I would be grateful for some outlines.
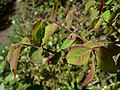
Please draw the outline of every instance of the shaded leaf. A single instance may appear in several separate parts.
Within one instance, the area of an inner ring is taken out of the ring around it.
[[[111,53],[108,49],[103,46],[99,47],[101,48],[96,48],[96,53],[97,63],[100,69],[104,71],[105,72],[112,73],[116,73],[117,72],[114,60],[113,59]]]
[[[89,0],[85,6],[85,14],[87,14],[91,7],[95,5],[95,1],[91,0],[90,1]]]
[[[30,41],[28,37],[24,37],[23,39],[22,37],[21,44],[26,44],[31,45]]]
[[[55,17],[54,16],[56,13],[59,5],[59,1],[57,0],[55,0],[55,2],[52,8],[51,17]]]
[[[95,57],[93,55],[92,60],[92,65],[89,73],[83,83],[82,86],[84,86],[92,81],[94,77],[95,73],[95,65],[94,60],[95,62]]]
[[[9,61],[11,70],[14,76],[14,79],[16,79],[16,70],[18,62],[19,55],[22,45],[19,46],[19,47],[14,50],[11,56]]]
[[[41,43],[39,44],[40,46],[42,42],[42,38],[44,37],[44,24],[42,20],[38,20],[34,25],[33,27],[32,34],[32,38],[33,44],[36,44]]]
[[[59,52],[57,52],[53,57],[49,59],[49,62],[52,64],[57,64],[60,59],[61,55],[61,51]]]
[[[76,36],[74,35],[68,35],[67,39],[63,42],[60,48],[61,49],[65,49],[69,47],[76,39]],[[69,38],[68,39],[68,37],[69,37]]]
[[[53,23],[54,24],[49,24],[45,29],[45,34],[43,39],[42,40],[42,44],[44,44],[49,38],[56,30],[58,26],[57,24]]]
[[[40,48],[33,53],[31,57],[31,59],[36,63],[40,63],[41,65],[43,61],[43,57],[42,54],[43,50],[41,46]]]
[[[91,10],[91,14],[90,17],[92,21],[96,18],[99,13],[100,12],[96,10],[98,9],[95,9]]]
[[[69,10],[67,15],[65,19],[65,23],[68,29],[70,29],[71,25],[72,27],[72,22],[74,17],[73,13],[75,12],[77,8],[75,6],[70,10]]]
[[[71,48],[66,57],[66,58],[68,62],[68,63],[76,65],[82,65],[87,63],[89,59],[91,52],[90,48],[89,48],[82,46],[75,46]]]
[[[3,71],[5,67],[6,63],[6,61],[2,61],[1,63],[0,61],[0,76]]]
[[[120,72],[120,57],[119,55],[117,62],[117,70],[119,70]]]
[[[18,79],[14,80],[14,75],[11,73],[5,77],[6,84],[7,83],[9,83],[9,85],[13,85],[16,81]],[[18,75],[16,75],[16,78],[18,78]]]
[[[120,46],[118,46],[118,45],[113,43],[109,43],[106,47],[110,53],[111,56],[116,55],[120,53]]]

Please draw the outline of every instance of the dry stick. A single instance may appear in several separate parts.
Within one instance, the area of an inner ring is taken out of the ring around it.
[[[72,33],[81,39],[85,42],[89,41],[86,39],[86,38],[79,35],[75,32],[67,28],[66,26],[62,25],[59,23],[55,21],[51,20],[47,20],[40,18],[39,20],[51,22],[57,24],[59,27],[63,28],[69,32]]]

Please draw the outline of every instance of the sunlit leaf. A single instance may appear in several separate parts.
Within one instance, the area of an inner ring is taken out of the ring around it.
[[[63,43],[60,49],[66,49],[68,47],[75,41],[76,37],[77,36],[71,35],[69,35]]]
[[[36,62],[34,63],[38,63],[42,64],[43,60],[43,58],[42,54],[43,50],[41,46],[40,48],[33,53],[31,57],[32,61]]]
[[[1,63],[0,61],[0,76],[3,71],[5,67],[6,63],[6,61],[2,61]]]
[[[85,6],[85,14],[87,14],[91,7],[95,5],[95,1],[94,0],[90,0],[90,2],[89,0]]]
[[[31,45],[30,41],[28,37],[23,37],[25,38],[22,38],[21,44],[26,44]]]
[[[1,83],[0,86],[0,90],[5,90],[5,88],[4,83]]]
[[[11,70],[14,76],[14,79],[16,79],[16,70],[18,62],[19,55],[22,45],[19,46],[19,47],[14,50],[11,56],[9,61]]]
[[[91,52],[90,48],[89,48],[82,46],[75,46],[71,48],[66,57],[68,63],[76,65],[82,65],[87,63],[89,59]]]
[[[102,24],[104,20],[101,18],[100,17],[94,28],[95,29],[99,28]]]
[[[42,40],[42,44],[44,44],[49,38],[56,30],[58,26],[57,24],[53,23],[54,24],[49,24],[45,29],[45,34],[43,39]]]
[[[84,86],[92,81],[94,77],[95,73],[95,65],[94,60],[95,62],[94,58],[95,59],[94,55],[92,58],[92,65],[89,73],[83,83],[82,86]]]
[[[108,22],[110,17],[110,10],[105,11],[102,15],[102,16],[106,22]]]

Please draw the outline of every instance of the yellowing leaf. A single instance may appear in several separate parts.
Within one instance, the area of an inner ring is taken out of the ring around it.
[[[68,47],[75,41],[76,37],[77,36],[71,35],[67,36],[71,38],[67,38],[63,43],[60,49],[66,49]]]
[[[69,10],[67,15],[65,19],[65,23],[68,29],[70,29],[70,28],[72,25],[73,17],[74,17],[73,13],[76,11],[76,7],[74,7],[70,10]]]
[[[26,44],[31,45],[30,41],[28,37],[24,37],[21,42],[21,44]]]
[[[82,46],[75,46],[71,48],[66,57],[68,63],[76,65],[82,65],[87,63],[89,59],[91,52],[90,48],[89,48]]]
[[[40,44],[41,44],[43,36],[44,36],[44,24],[42,20],[39,20],[34,24],[32,32],[32,36],[33,44],[38,44],[36,43],[40,42]],[[40,40],[41,41],[39,41],[39,40]]]
[[[53,23],[54,24],[49,24],[45,29],[45,34],[43,39],[42,40],[42,44],[44,44],[49,38],[56,30],[58,26],[57,24]]]
[[[14,50],[11,56],[9,61],[11,70],[14,76],[14,79],[16,79],[16,70],[18,62],[19,55],[22,45],[19,46],[19,47]]]
[[[55,0],[55,2],[52,8],[51,17],[55,17],[54,16],[56,13],[59,5],[59,1],[57,0]]]
[[[92,49],[92,48],[97,47],[104,46],[104,42],[97,42],[87,41],[89,42],[85,42],[85,43],[81,45],[87,47],[88,47]]]
[[[11,43],[10,48],[7,55],[7,60],[10,61],[12,55],[14,50],[15,49],[14,44]]]
[[[95,5],[95,1],[94,0],[90,0],[90,2],[89,0],[85,6],[85,14],[87,14],[91,7]]]
[[[92,64],[91,69],[89,73],[83,83],[82,86],[84,86],[92,81],[94,77],[95,73],[95,65],[94,61],[95,57],[92,57],[93,61],[92,59]]]

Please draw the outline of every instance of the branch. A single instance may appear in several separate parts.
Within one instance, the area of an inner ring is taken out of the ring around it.
[[[39,20],[51,22],[56,24],[60,27],[65,29],[67,31],[75,35],[79,38],[83,40],[85,42],[89,41],[85,38],[79,35],[75,32],[69,29],[64,25],[62,25],[59,23],[53,20],[47,20],[40,18]]]

